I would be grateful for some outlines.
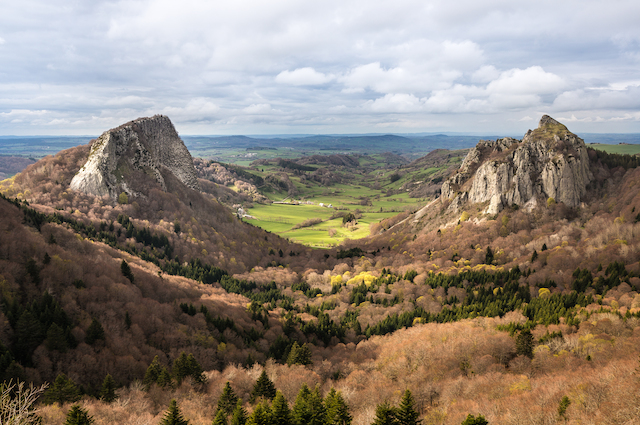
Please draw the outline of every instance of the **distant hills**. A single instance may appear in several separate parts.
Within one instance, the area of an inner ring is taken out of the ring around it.
[[[480,139],[496,139],[497,135],[463,135],[451,133],[431,134],[418,133],[412,134],[316,135],[298,135],[273,137],[264,135],[256,136],[246,136],[242,135],[224,136],[208,135],[204,136],[186,135],[181,136],[193,156],[206,156],[211,149],[230,149],[256,151],[268,149],[287,148],[298,152],[313,151],[332,151],[362,153],[391,152],[406,154],[427,153],[436,149],[462,149],[474,147]],[[94,137],[90,136],[0,136],[0,155],[14,155],[28,157],[41,157],[56,153],[62,150],[88,143]],[[604,133],[577,134],[588,144],[640,144],[640,134]]]

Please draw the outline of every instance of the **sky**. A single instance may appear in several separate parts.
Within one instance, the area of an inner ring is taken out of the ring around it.
[[[137,0],[115,1],[91,0],[0,0],[0,135],[95,135],[138,117],[162,114],[169,116],[180,134],[321,134],[451,132],[521,134],[536,126],[542,114],[549,114],[575,132],[640,133],[640,2],[634,0],[589,1],[440,0],[266,0]]]

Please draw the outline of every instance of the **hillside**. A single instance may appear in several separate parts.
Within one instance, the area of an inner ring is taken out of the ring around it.
[[[309,396],[327,402],[332,386],[341,393],[355,424],[370,425],[385,400],[397,406],[406,388],[413,393],[416,410],[424,424],[460,424],[469,414],[486,416],[490,423],[638,423],[636,366],[640,350],[640,167],[632,157],[605,154],[583,148],[562,124],[545,120],[540,138],[534,130],[521,141],[513,139],[483,142],[460,164],[449,164],[450,152],[440,151],[403,166],[404,175],[393,184],[405,191],[435,186],[438,178],[460,181],[455,197],[472,188],[480,170],[502,164],[517,166],[517,150],[549,141],[551,162],[563,165],[561,155],[580,159],[575,169],[588,171],[589,178],[577,204],[566,198],[553,199],[542,183],[536,205],[503,202],[500,211],[486,211],[493,197],[476,202],[469,195],[462,203],[441,195],[414,213],[405,211],[372,226],[372,237],[345,242],[334,250],[315,250],[288,242],[238,220],[210,194],[225,192],[214,182],[200,178],[200,193],[166,176],[167,192],[157,187],[122,204],[107,196],[99,198],[69,190],[69,182],[88,159],[91,146],[78,147],[41,160],[2,185],[1,213],[6,217],[0,239],[4,360],[2,366],[5,377],[22,376],[34,382],[51,382],[62,372],[82,386],[86,396],[81,404],[101,423],[158,423],[171,398],[176,398],[191,423],[210,423],[227,380],[251,416],[273,405],[249,397],[263,369],[292,406]],[[94,398],[106,373],[114,375],[122,402],[109,405]],[[166,374],[147,389],[138,384],[156,354]],[[45,423],[61,423],[72,401],[65,398],[62,409],[53,404],[40,410]],[[178,359],[191,353],[205,374],[185,379]],[[315,158],[297,165],[322,169],[329,159]],[[240,174],[215,168],[216,176],[238,180]],[[560,414],[559,405],[565,396],[571,401]],[[305,382],[311,389],[305,397],[299,395]],[[507,201],[513,187],[502,184]],[[214,164],[202,162],[201,176]],[[527,176],[537,182],[535,171]]]

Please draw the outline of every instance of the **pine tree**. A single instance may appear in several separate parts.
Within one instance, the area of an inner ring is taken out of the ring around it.
[[[220,397],[218,401],[217,408],[218,411],[223,411],[227,415],[231,415],[239,400],[238,399],[230,385],[229,381],[227,381]]]
[[[333,387],[325,399],[325,406],[327,414],[327,425],[351,425],[352,419],[345,401],[342,396],[341,392],[337,392]]]
[[[179,408],[175,399],[172,399],[170,403],[169,407],[165,415],[159,425],[187,425],[190,423],[183,416]]]
[[[310,418],[309,425],[325,425],[327,418],[325,406],[323,401],[323,397],[321,396],[319,386],[316,387],[308,399],[308,406],[310,414]]]
[[[271,400],[276,396],[276,389],[274,384],[268,377],[264,369],[255,384],[251,393],[250,401],[253,403],[257,398],[262,397]]]
[[[522,330],[516,338],[516,355],[523,355],[528,357],[533,358],[534,340],[533,336],[529,330]]]
[[[279,391],[277,391],[271,407],[272,415],[272,425],[292,425],[292,418],[291,411],[287,402],[283,394]]]
[[[171,375],[166,367],[162,367],[161,371],[158,377],[157,382],[158,386],[162,388],[168,387],[172,387],[173,385],[173,380]]]
[[[566,421],[567,419],[566,415],[566,411],[569,406],[571,403],[571,401],[568,396],[563,396],[559,404],[558,411],[559,416]]]
[[[126,277],[132,283],[134,283],[134,276],[130,267],[127,262],[123,259],[121,263],[121,271],[124,277]]]
[[[474,415],[469,414],[465,420],[460,424],[463,425],[487,425],[489,424],[487,420],[482,415],[478,415],[477,417],[472,416]]]
[[[294,342],[291,348],[289,355],[287,359],[287,364],[290,365],[299,364],[304,365],[308,365],[312,364],[311,357],[311,352],[309,348],[305,342],[302,346],[299,346],[297,342]]]
[[[381,404],[377,405],[375,415],[376,415],[374,421],[372,425],[398,425],[398,422],[396,418],[396,413],[395,408],[385,401]]]
[[[84,409],[78,405],[73,405],[68,412],[66,418],[64,425],[91,425],[94,421],[93,417],[89,415],[87,410]]]
[[[266,400],[257,405],[253,412],[247,420],[245,425],[271,425],[271,413],[270,406]]]
[[[92,322],[87,330],[85,338],[85,342],[90,345],[93,345],[96,341],[105,339],[105,332],[101,324],[93,317]]]
[[[128,330],[131,328],[132,322],[131,318],[127,310],[125,313],[125,329]]]
[[[117,399],[115,392],[116,385],[114,380],[110,374],[107,374],[103,382],[102,387],[100,394],[100,399],[107,403],[111,403]]]
[[[218,409],[215,417],[213,421],[212,425],[227,425],[227,416],[225,412],[225,411]]]
[[[485,258],[485,264],[492,264],[492,263],[494,259],[494,254],[490,246],[488,246],[486,251]]]
[[[420,424],[421,420],[418,420],[419,415],[415,408],[415,402],[411,393],[409,389],[407,389],[404,394],[399,406],[396,411],[396,415],[399,425],[416,425]]]
[[[186,353],[182,352],[180,356],[174,362],[173,369],[173,373],[178,383],[182,382],[183,379],[189,376],[193,378],[196,383],[203,383],[204,381],[203,369],[192,354],[187,355]]]
[[[53,385],[44,393],[44,404],[52,404],[56,402],[62,405],[67,402],[77,402],[80,398],[80,392],[75,383],[64,374],[59,374],[54,381]]]
[[[308,406],[308,400],[311,396],[311,392],[306,384],[303,384],[297,396],[292,409],[292,417],[294,425],[305,425],[309,424],[311,417],[311,413]]]
[[[159,357],[156,355],[147,369],[144,376],[143,381],[145,388],[149,389],[152,384],[158,383],[158,379],[162,371],[162,367],[159,362]]]
[[[231,420],[230,425],[245,425],[247,420],[247,414],[244,408],[241,400],[238,401],[233,411]]]

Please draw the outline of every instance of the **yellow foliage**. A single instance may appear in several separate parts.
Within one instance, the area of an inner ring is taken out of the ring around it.
[[[461,214],[460,219],[461,222],[467,221],[470,217],[470,215],[465,211]]]
[[[362,283],[364,283],[368,286],[370,286],[377,278],[369,272],[361,272],[355,276],[347,281],[347,285],[358,285]]]
[[[551,294],[549,289],[547,288],[540,288],[538,292],[539,292],[539,297],[542,298],[546,298],[550,297]]]
[[[621,224],[625,222],[624,216],[620,216],[616,218],[615,217],[614,223],[617,224]]]
[[[529,378],[524,375],[520,375],[517,381],[511,384],[510,389],[510,393],[525,391],[530,391],[531,389],[531,384]]]
[[[334,285],[340,285],[344,282],[343,281],[342,275],[339,275],[335,276],[331,276],[331,284]]]
[[[550,197],[547,200],[547,206],[549,207],[555,204],[556,202],[554,198]]]

